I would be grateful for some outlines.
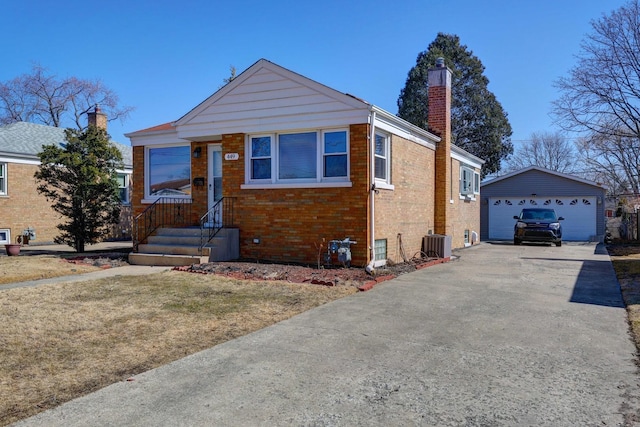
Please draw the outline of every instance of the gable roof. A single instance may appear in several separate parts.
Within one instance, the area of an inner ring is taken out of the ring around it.
[[[581,178],[576,176],[555,171],[547,169],[542,167],[536,166],[531,166],[518,170],[482,183],[482,188],[493,184],[513,177],[519,175],[527,173],[532,171],[536,171],[556,176],[562,178],[571,180],[596,187],[606,189],[607,187],[605,185]]]
[[[419,144],[433,147],[441,140],[438,136],[378,107],[352,95],[340,92],[265,59],[260,59],[255,63],[176,121],[124,134],[134,146],[167,144],[192,141],[212,141],[224,134],[278,132],[290,130],[344,126],[371,122],[374,112],[376,125]],[[475,166],[481,167],[483,160],[452,144],[454,153]]]
[[[264,59],[260,59],[226,85],[221,88],[175,122],[177,136],[182,139],[194,140],[214,134],[259,132],[310,127],[337,126],[366,122],[369,112],[370,104],[347,94],[340,92]]]
[[[0,157],[11,158],[25,160],[39,160],[38,155],[41,152],[44,145],[54,145],[61,146],[66,142],[65,137],[65,129],[63,128],[32,123],[26,122],[16,122],[4,126],[0,126]],[[111,141],[119,150],[122,154],[123,158],[123,162],[126,168],[131,168],[133,164],[131,147]]]

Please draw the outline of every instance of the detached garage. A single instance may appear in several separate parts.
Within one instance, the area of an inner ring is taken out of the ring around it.
[[[597,183],[535,166],[532,166],[483,183],[481,189],[481,240],[513,240],[514,215],[518,215],[523,208],[537,207],[554,209],[558,215],[566,218],[562,223],[564,241],[602,241],[605,233],[604,203],[606,188]]]

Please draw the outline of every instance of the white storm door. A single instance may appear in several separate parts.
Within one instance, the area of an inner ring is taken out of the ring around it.
[[[223,225],[222,216],[222,203],[216,206],[216,203],[222,199],[222,146],[218,144],[208,145],[208,202],[209,218],[207,224],[208,227],[219,227]]]

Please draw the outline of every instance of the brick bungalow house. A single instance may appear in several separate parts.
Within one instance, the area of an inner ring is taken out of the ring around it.
[[[445,235],[453,249],[470,245],[479,236],[479,191],[482,160],[451,144],[450,116],[451,100],[451,72],[441,62],[429,72],[429,131],[419,128],[361,99],[337,91],[262,58],[177,121],[127,134],[133,148],[134,180],[132,198],[134,221],[134,245],[134,251],[153,253],[153,249],[143,245],[159,224],[156,217],[178,214],[182,225],[237,230],[234,257],[285,262],[315,264],[332,240],[348,239],[358,242],[350,246],[353,266],[380,265],[409,258],[423,249],[423,237],[430,234]]]
[[[15,243],[19,237],[32,244],[51,244],[59,231],[56,227],[60,222],[60,216],[51,207],[51,203],[36,191],[37,184],[34,175],[40,164],[38,154],[44,145],[61,144],[65,142],[64,128],[49,126],[25,122],[17,122],[0,127],[0,244]],[[125,166],[119,174],[123,204],[120,223],[113,229],[110,238],[115,240],[131,238],[131,208],[129,202],[129,188],[132,169],[132,147],[114,143],[122,153]],[[102,126],[106,129],[106,116],[98,110],[88,113],[90,124]],[[30,238],[24,239],[22,235],[30,233]]]

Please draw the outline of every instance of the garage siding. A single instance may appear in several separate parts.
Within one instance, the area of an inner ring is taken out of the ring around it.
[[[554,204],[556,199],[571,203],[574,199],[576,204],[582,206],[582,215],[589,211],[596,217],[592,221],[583,219],[577,224],[590,229],[581,231],[583,236],[589,235],[585,240],[597,239],[604,236],[605,223],[603,202],[606,192],[604,188],[595,184],[589,184],[588,181],[536,167],[531,167],[504,177],[489,181],[481,186],[481,240],[490,240],[490,224],[492,220],[489,216],[495,208],[490,208],[490,203],[500,199],[512,199],[518,202],[522,200],[552,200]],[[511,215],[510,223],[504,225],[511,229],[510,233],[512,238],[512,229],[514,220]],[[568,219],[562,226],[566,229],[569,225],[569,232],[573,234]],[[587,206],[583,199],[592,204]],[[500,218],[493,218],[494,224]],[[516,206],[516,211],[515,216],[520,212]],[[595,230],[591,230],[592,224],[595,226]]]

